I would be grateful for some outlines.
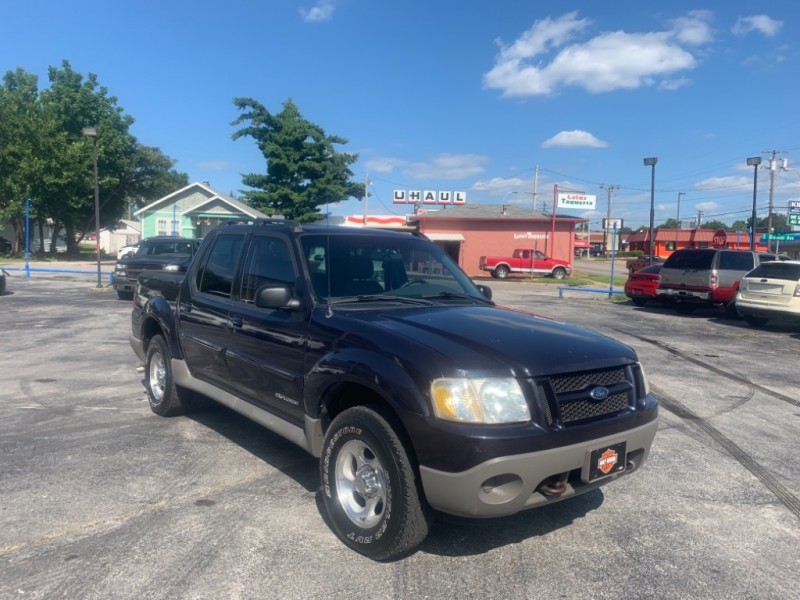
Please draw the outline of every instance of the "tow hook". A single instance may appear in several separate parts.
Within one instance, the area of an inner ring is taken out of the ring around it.
[[[564,473],[550,478],[540,485],[538,489],[542,493],[549,496],[558,496],[564,493],[567,489],[566,481],[568,477],[568,473]]]

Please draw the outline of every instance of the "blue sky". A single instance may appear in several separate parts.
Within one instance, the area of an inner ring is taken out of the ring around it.
[[[745,164],[749,156],[788,158],[788,168],[775,170],[774,211],[785,214],[789,199],[800,199],[800,68],[800,3],[759,3],[735,0],[695,2],[589,1],[559,2],[508,1],[228,0],[107,1],[1,0],[0,68],[3,73],[20,67],[39,76],[39,88],[48,87],[47,69],[66,59],[80,74],[94,73],[135,122],[131,132],[144,144],[160,147],[192,181],[208,181],[220,191],[239,193],[242,173],[265,172],[265,161],[250,137],[232,141],[235,96],[253,97],[275,113],[291,97],[305,118],[350,141],[339,150],[360,154],[353,170],[357,181],[371,180],[368,214],[405,214],[412,207],[391,203],[394,189],[466,191],[468,202],[552,206],[553,185],[598,196],[596,211],[572,212],[597,224],[607,213],[608,187],[613,188],[611,216],[634,228],[649,223],[651,169],[643,165],[643,157],[658,156],[655,174],[655,223],[677,216],[679,199],[681,220],[714,219],[729,223],[750,217],[754,169]],[[758,171],[758,215],[767,215],[771,173],[763,168]],[[330,206],[333,214],[363,214],[364,203],[353,200]]]

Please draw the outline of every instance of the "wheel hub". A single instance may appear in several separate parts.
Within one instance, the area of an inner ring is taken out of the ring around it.
[[[375,469],[369,465],[364,465],[355,473],[354,487],[356,492],[366,499],[374,498],[380,488],[380,484]]]

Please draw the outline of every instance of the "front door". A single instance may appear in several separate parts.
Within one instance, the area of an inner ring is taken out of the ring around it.
[[[303,403],[304,362],[307,343],[307,322],[305,309],[298,311],[259,308],[255,306],[255,295],[260,286],[272,284],[287,284],[294,290],[298,283],[298,270],[293,261],[288,242],[282,235],[254,235],[248,247],[242,272],[240,288],[231,305],[230,315],[231,331],[227,346],[227,359],[232,384],[237,394],[251,402],[302,427],[305,413]]]

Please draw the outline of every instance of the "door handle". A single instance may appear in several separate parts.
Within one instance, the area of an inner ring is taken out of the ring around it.
[[[229,318],[229,323],[231,327],[240,328],[243,326],[243,321],[242,317],[238,316],[234,316]]]
[[[180,308],[182,312],[186,312],[187,313],[191,312],[193,307],[192,303],[186,302],[180,304]]]

